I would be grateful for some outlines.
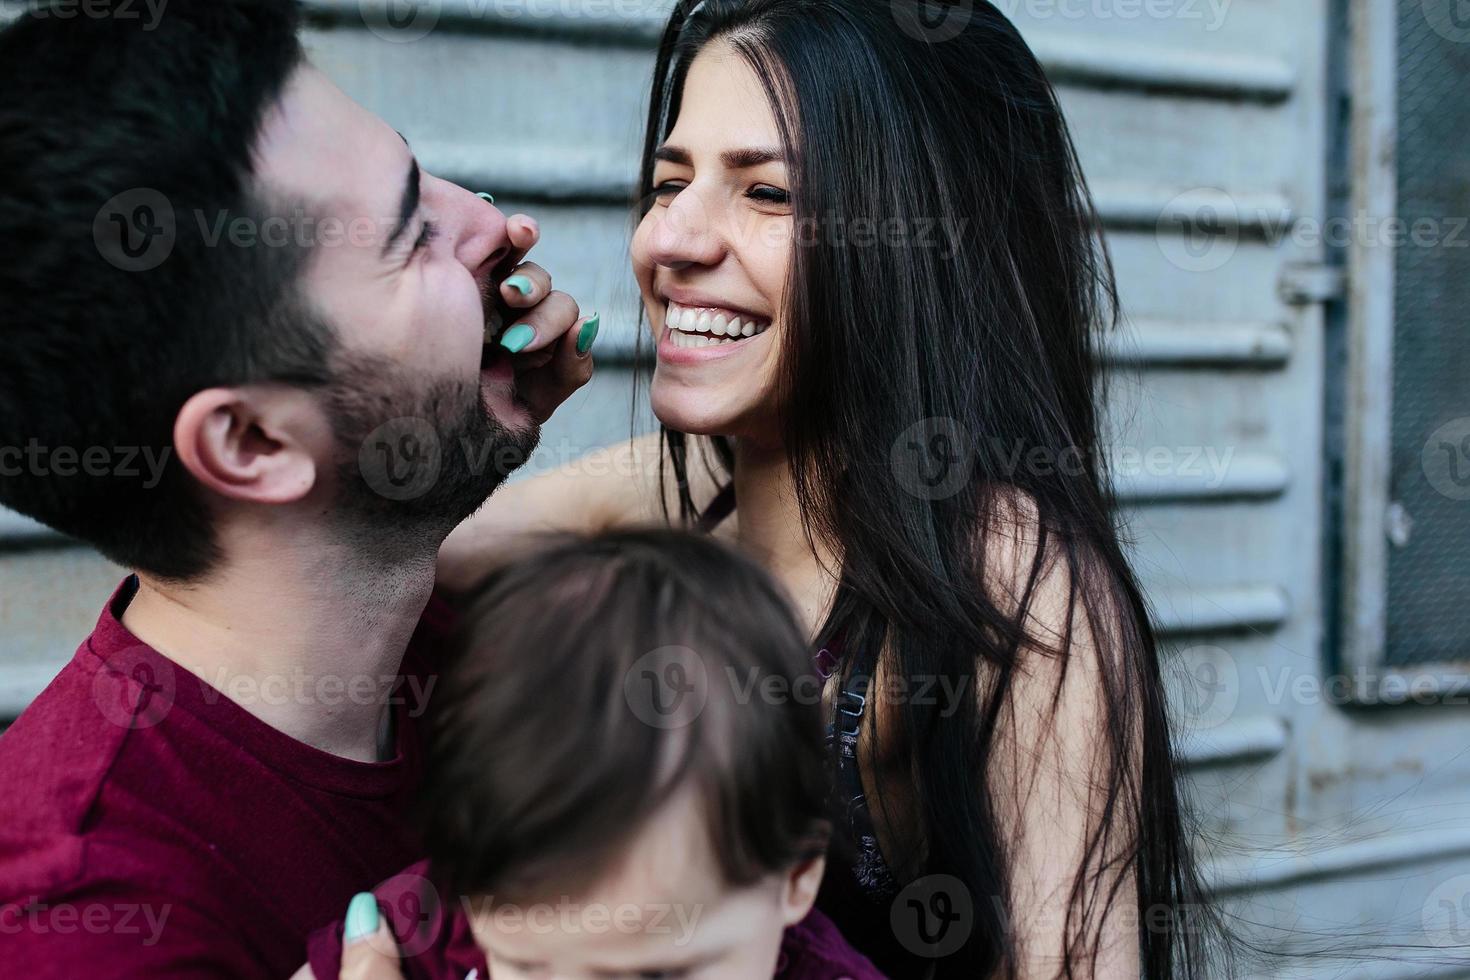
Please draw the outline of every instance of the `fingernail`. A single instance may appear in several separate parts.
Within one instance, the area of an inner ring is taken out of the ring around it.
[[[366,938],[377,931],[381,919],[375,895],[365,892],[354,895],[349,904],[344,927],[344,942],[349,943]]]
[[[478,192],[477,196],[493,205],[495,204],[495,199],[493,195],[487,192]]]
[[[512,353],[518,353],[535,339],[535,329],[527,324],[519,324],[510,328],[500,339],[500,344]]]
[[[527,276],[519,275],[515,275],[504,280],[504,284],[515,289],[524,296],[529,296],[533,290],[533,285]]]
[[[576,348],[579,355],[586,355],[593,345],[600,329],[600,313],[594,313],[580,328],[576,344]]]

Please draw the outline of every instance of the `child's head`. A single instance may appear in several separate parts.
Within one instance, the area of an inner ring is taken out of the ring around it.
[[[563,541],[497,577],[470,605],[458,631],[450,664],[436,692],[425,799],[427,845],[436,873],[456,895],[468,896],[472,925],[497,980],[531,977],[769,977],[775,969],[783,930],[808,913],[821,877],[828,815],[819,695],[801,631],[776,587],[760,569],[709,539],[673,532],[648,530]]]

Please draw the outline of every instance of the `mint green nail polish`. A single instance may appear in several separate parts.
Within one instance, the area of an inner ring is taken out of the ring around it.
[[[487,192],[478,192],[477,196],[493,205],[495,204],[495,199],[493,195]]]
[[[535,339],[535,329],[527,324],[518,324],[507,330],[500,340],[500,344],[512,353],[519,353]]]
[[[363,892],[354,895],[349,904],[344,927],[344,942],[349,943],[366,938],[377,931],[380,919],[380,914],[375,896],[370,893]]]
[[[532,283],[526,276],[516,275],[507,278],[504,283],[520,292],[524,296],[529,296],[534,288]]]
[[[600,314],[594,313],[580,328],[576,344],[576,348],[579,355],[585,355],[591,348],[597,337],[600,327]]]

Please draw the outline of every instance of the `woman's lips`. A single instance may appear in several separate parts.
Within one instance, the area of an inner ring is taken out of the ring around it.
[[[769,319],[730,309],[713,306],[688,306],[671,300],[666,304],[665,325],[671,329],[692,338],[711,338],[718,342],[726,339],[747,338],[763,333],[770,325]],[[704,346],[701,344],[686,344],[683,346]]]
[[[660,362],[678,365],[692,365],[705,364],[738,354],[760,338],[760,333],[751,337],[710,344],[706,346],[681,346],[674,341],[678,332],[666,325],[661,332],[657,350],[657,357]]]
[[[718,359],[736,352],[770,328],[770,321],[741,312],[713,306],[691,307],[670,301],[665,308],[665,322],[658,346],[658,359],[672,363],[698,364]]]

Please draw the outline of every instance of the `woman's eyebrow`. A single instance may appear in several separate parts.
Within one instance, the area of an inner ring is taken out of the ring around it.
[[[720,156],[722,162],[728,169],[746,169],[774,162],[784,162],[785,156],[779,148],[741,148],[723,151]],[[692,166],[692,157],[688,150],[682,147],[673,145],[662,145],[654,151],[654,159],[685,166]]]
[[[774,162],[784,162],[784,154],[779,148],[744,148],[724,151],[721,155],[722,162],[730,169],[742,169],[751,168]]]

